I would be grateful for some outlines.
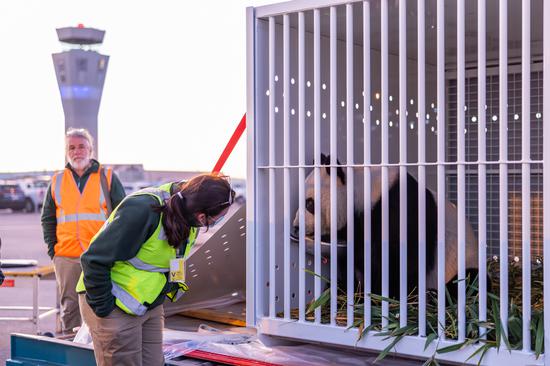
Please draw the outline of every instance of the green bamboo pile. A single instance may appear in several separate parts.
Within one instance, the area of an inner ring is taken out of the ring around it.
[[[438,365],[436,358],[437,354],[455,351],[469,345],[476,344],[480,346],[469,358],[480,355],[480,363],[487,351],[493,348],[498,349],[502,346],[513,351],[522,349],[522,270],[520,262],[512,261],[509,265],[509,303],[508,336],[504,335],[500,315],[499,289],[500,285],[499,264],[497,259],[488,260],[487,272],[490,276],[490,290],[487,294],[487,321],[479,322],[478,279],[466,279],[466,340],[455,345],[441,348],[436,347],[436,351],[424,365]],[[353,327],[359,328],[359,340],[372,330],[377,331],[376,335],[392,340],[391,344],[379,354],[378,359],[383,359],[403,337],[418,335],[418,298],[416,294],[410,294],[407,303],[407,325],[400,328],[399,315],[399,300],[383,298],[375,294],[371,294],[371,326],[365,327],[363,314],[364,306],[363,292],[359,287],[355,293],[354,322]],[[536,258],[532,261],[531,276],[531,346],[537,357],[544,352],[543,305],[543,264],[541,258]],[[437,339],[437,292],[429,291],[426,298],[426,327],[427,331],[426,348]],[[458,336],[458,320],[457,305],[447,292],[446,301],[446,323],[444,329],[446,338],[457,340]],[[330,323],[330,291],[328,287],[319,298],[310,303],[306,312],[306,320],[314,321],[314,309],[321,307],[321,323]],[[347,325],[346,306],[346,294],[340,291],[338,297],[337,324],[343,326]],[[389,302],[388,328],[382,329],[381,303],[384,299]],[[298,319],[298,309],[292,309],[291,318]],[[479,327],[485,328],[484,334],[479,333]]]

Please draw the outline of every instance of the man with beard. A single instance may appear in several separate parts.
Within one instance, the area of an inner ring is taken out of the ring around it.
[[[80,256],[88,247],[91,239],[99,230],[113,209],[121,202],[125,195],[124,188],[112,170],[103,168],[93,157],[93,138],[87,130],[70,128],[65,135],[67,163],[64,170],[54,174],[44,200],[41,221],[43,230],[44,240],[48,246],[48,254],[53,260],[60,298],[62,331],[66,333],[81,325],[81,322],[76,285],[81,273]]]

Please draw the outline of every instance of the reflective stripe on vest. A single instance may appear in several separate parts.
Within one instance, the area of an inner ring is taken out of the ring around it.
[[[112,280],[112,289],[111,293],[120,301],[133,313],[139,316],[144,315],[147,310],[147,307],[139,302],[116,283]]]
[[[153,272],[161,272],[165,273],[169,272],[169,268],[157,267],[153,265],[145,263],[140,259],[137,257],[135,257],[127,261],[129,263],[136,268],[141,270]]]
[[[75,214],[62,216],[58,218],[57,219],[57,223],[74,222],[81,220],[99,221],[103,221],[102,222],[106,220],[106,215],[101,213],[99,214]]]

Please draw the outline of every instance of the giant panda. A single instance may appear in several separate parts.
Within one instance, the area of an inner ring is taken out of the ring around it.
[[[399,236],[400,220],[399,169],[391,166],[388,170],[389,210],[389,297],[399,298],[400,264],[400,243]],[[372,293],[381,294],[382,265],[381,258],[382,249],[381,244],[382,205],[381,198],[381,167],[371,167],[371,193],[372,211],[371,236],[372,244],[371,279]],[[408,172],[407,177],[407,281],[408,293],[414,292],[418,285],[418,181]],[[437,290],[437,208],[438,204],[435,193],[426,188],[426,289]],[[445,201],[445,237],[446,241],[445,260],[445,281],[449,290],[455,297],[457,289],[456,281],[458,272],[457,210],[456,206],[449,201]],[[354,201],[354,260],[355,286],[364,283],[363,269],[364,265],[364,223],[363,174],[355,174],[355,187],[362,187],[355,190]],[[330,215],[330,167],[320,168],[321,204],[321,242],[330,243],[331,220]],[[337,167],[337,210],[338,242],[346,242],[347,227],[346,188],[347,178],[344,169]],[[314,171],[307,176],[305,183],[305,236],[312,238],[314,234],[314,201],[315,197],[314,186]],[[466,221],[466,274],[473,278],[477,275],[478,261],[478,246],[473,227]],[[338,254],[337,266],[338,288],[346,290],[347,259],[345,255]],[[295,214],[292,236],[296,239],[299,231],[299,212]],[[322,154],[321,165],[330,165],[330,157]]]

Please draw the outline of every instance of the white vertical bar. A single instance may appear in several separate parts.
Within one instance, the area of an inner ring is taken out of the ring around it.
[[[543,39],[543,119],[550,115],[550,37],[544,36]],[[543,167],[543,178],[544,192],[550,192],[550,142],[550,129],[544,127],[543,132],[543,158],[544,162]],[[543,194],[543,227],[544,245],[543,250],[544,254],[544,258],[550,258],[550,194]],[[550,315],[550,286],[544,286],[544,312]],[[550,266],[544,261],[544,283],[550,284]],[[550,19],[550,4],[547,2],[543,4],[543,19]],[[546,335],[550,329],[550,316],[544,316],[544,327]],[[550,22],[544,20],[543,31],[544,35],[550,34]],[[545,350],[550,350],[550,337],[545,337],[544,344]],[[550,365],[550,357],[546,357],[547,353],[545,356],[545,366]]]
[[[354,276],[355,269],[354,254],[354,186],[354,169],[349,165],[354,164],[354,118],[353,114],[354,102],[354,81],[353,83],[354,74],[353,65],[354,59],[353,46],[354,48],[353,29],[353,4],[349,3],[346,6],[346,123],[346,131],[347,181],[347,326],[352,327],[354,320],[354,299],[355,295]]]
[[[270,168],[269,171],[269,266],[269,317],[275,317],[275,296],[276,291],[275,270],[275,257],[276,253],[275,248],[276,214],[275,205],[276,200],[275,193],[275,186],[276,182],[274,169]],[[275,70],[275,21],[274,17],[270,17],[269,20],[269,107],[269,165],[272,167],[276,164],[275,157],[275,139]]]
[[[444,338],[445,330],[445,297],[446,293],[445,286],[445,229],[446,200],[445,187],[445,128],[446,111],[445,90],[445,7],[444,0],[438,0],[437,3],[437,158],[438,162],[437,169],[437,199],[438,203],[437,207],[438,211],[437,237],[438,273],[438,334],[440,338]]]
[[[425,125],[426,113],[425,90],[426,86],[425,81],[425,0],[418,0],[417,10],[418,22],[417,20],[418,34],[418,139],[418,227],[418,270],[419,314],[419,336],[426,336],[426,196],[425,149]]]
[[[330,170],[330,186],[331,208],[330,216],[331,222],[331,226],[330,239],[331,243],[330,247],[331,269],[331,300],[330,313],[331,325],[336,325],[337,303],[337,221],[337,168],[335,167],[337,163],[337,41],[337,11],[336,7],[331,7],[330,12],[330,99],[329,103],[330,107]]]
[[[389,161],[388,156],[388,100],[389,96],[388,89],[388,62],[389,58],[388,51],[388,0],[381,0],[381,99],[381,150],[382,175],[381,179],[382,189],[382,236],[382,296],[386,298],[389,297],[389,216],[388,167],[387,165]],[[387,301],[382,301],[382,327],[386,329],[388,325],[389,305]]]
[[[256,34],[255,13],[253,7],[247,7],[246,11],[247,27],[247,80],[247,109],[246,113],[247,123],[247,154],[246,217],[247,224],[246,229],[246,265],[248,270],[246,277],[246,326],[251,327],[256,326],[258,309],[262,309],[260,313],[264,316],[265,312],[263,305],[263,300],[266,289],[262,268],[258,268],[258,263],[262,262],[256,259],[256,253],[260,259],[265,256],[264,249],[256,249],[256,243],[260,242],[256,236],[260,230],[259,227],[265,225],[265,220],[260,223],[256,218],[258,212],[257,205],[257,194],[259,190],[264,190],[265,186],[260,187],[256,185],[258,181],[256,177],[258,156],[255,143],[255,136],[256,130],[255,121],[256,79],[255,81],[257,59],[256,52]],[[265,73],[265,65],[262,65],[261,73]],[[265,150],[261,153],[265,155]]]
[[[321,274],[320,262],[321,250],[321,209],[320,204],[321,200],[320,167],[321,161],[320,157],[321,153],[321,120],[321,99],[320,95],[321,87],[321,76],[320,27],[320,10],[315,8],[314,13],[314,164],[315,162],[314,175],[315,180],[314,187],[315,194],[314,201],[314,210],[315,214],[314,231],[314,255],[315,257],[314,270],[316,274]],[[314,290],[316,299],[320,297],[321,293],[321,281],[318,275],[314,277]],[[315,322],[320,324],[321,318],[321,310],[319,306],[315,311]]]
[[[284,319],[290,319],[290,269],[291,265],[290,260],[290,167],[289,169],[290,161],[290,90],[290,27],[289,14],[283,15],[283,150],[283,155],[285,167],[283,171],[283,186],[284,208],[283,213],[284,217],[283,230],[284,238],[283,242],[284,258]]]
[[[500,306],[500,317],[503,327],[503,336],[508,336],[508,226],[508,169],[506,161],[508,157],[508,136],[507,132],[508,120],[507,106],[508,102],[508,54],[507,49],[508,45],[507,28],[507,0],[499,0],[499,116],[500,120],[499,129],[499,155],[500,161],[499,168],[499,196],[500,208],[499,212],[500,220]]]
[[[465,193],[465,119],[465,112],[464,108],[465,104],[465,0],[458,0],[457,3],[457,174],[457,206],[458,216],[457,220],[458,226],[457,234],[458,248],[458,334],[458,341],[461,342],[465,340],[466,333],[465,290],[465,207],[466,200]]]
[[[531,235],[530,227],[531,223],[530,184],[530,152],[530,87],[531,69],[530,71],[531,55],[530,50],[531,35],[530,31],[531,23],[530,19],[531,13],[531,0],[523,0],[522,3],[522,159],[524,162],[522,165],[522,253],[522,268],[523,272],[522,281],[522,290],[523,346],[524,351],[530,351],[531,347],[531,336],[530,332],[531,316]]]
[[[407,9],[406,4],[407,0],[401,0],[399,3],[399,150],[400,158],[399,163],[401,164],[399,168],[400,176],[400,251],[399,255],[400,267],[400,326],[403,327],[407,325],[407,304],[408,290],[407,285],[408,281],[407,276],[407,262],[408,258],[407,249],[407,168],[405,164],[407,163],[407,123],[406,119],[407,97],[407,56],[406,23]]]
[[[486,217],[487,213],[486,206],[486,130],[486,112],[485,108],[486,102],[486,0],[478,0],[478,158],[479,162],[478,169],[478,203],[479,207],[478,216],[478,260],[479,274],[478,278],[479,282],[479,321],[487,321],[487,232]],[[484,327],[480,327],[479,333],[484,339],[486,330]]]
[[[299,321],[305,321],[305,270],[306,266],[305,257],[305,189],[304,185],[305,179],[305,109],[305,30],[304,13],[299,11],[298,18],[298,108],[299,160],[299,253]]]
[[[364,165],[371,164],[371,115],[370,111],[371,97],[371,63],[370,20],[370,3],[364,0],[363,5],[363,107],[364,119],[363,134],[364,148],[363,152],[364,156]],[[371,166],[365,166],[364,173],[364,205],[365,209],[364,220],[364,281],[365,285],[364,296],[364,322],[366,328],[371,324],[371,259],[371,195],[367,193],[371,191]]]

